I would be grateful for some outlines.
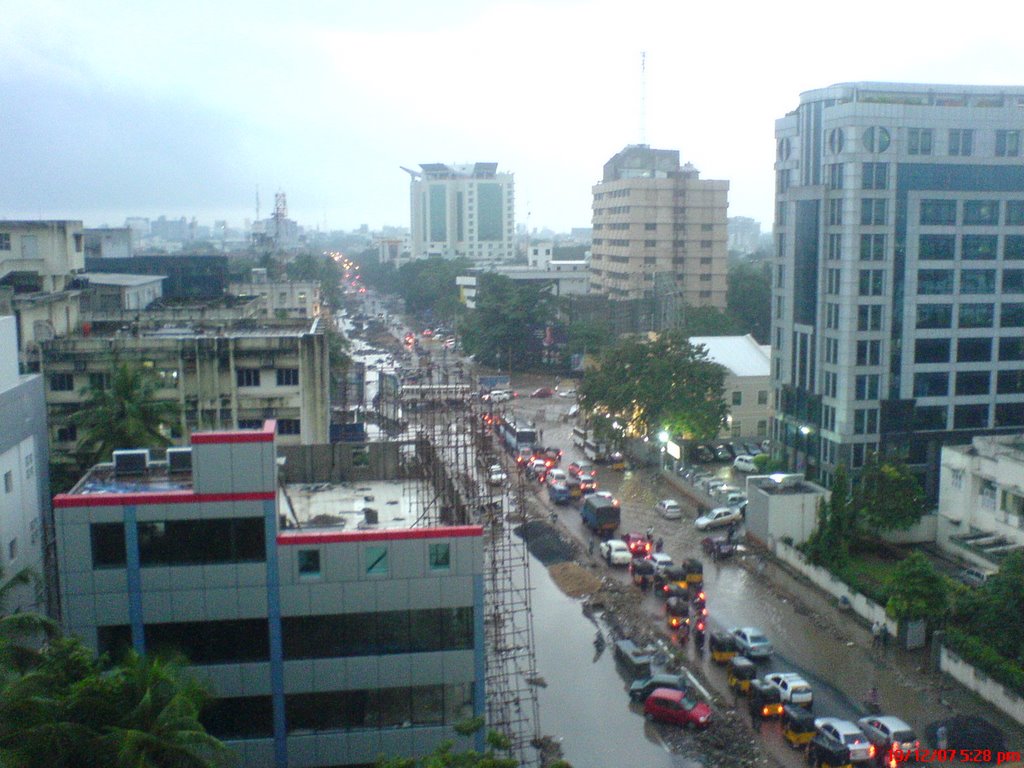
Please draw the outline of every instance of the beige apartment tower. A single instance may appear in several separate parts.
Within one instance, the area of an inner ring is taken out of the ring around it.
[[[629,145],[605,164],[602,181],[593,187],[593,237],[591,265],[591,291],[618,300],[673,296],[688,306],[726,307],[728,181],[700,180],[698,170],[688,163],[681,168],[678,151],[653,149],[646,145]]]

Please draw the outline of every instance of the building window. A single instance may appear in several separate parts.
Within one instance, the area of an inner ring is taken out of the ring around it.
[[[965,269],[961,271],[960,282],[960,294],[987,294],[995,292],[995,270],[973,269]]]
[[[838,339],[830,338],[825,338],[825,362],[829,364],[836,364],[838,361]]]
[[[968,156],[972,155],[973,145],[973,131],[968,129],[951,129],[949,132],[949,155],[954,156]]]
[[[880,365],[880,359],[881,342],[876,340],[870,340],[866,341],[858,341],[856,344],[856,365]]]
[[[881,296],[884,292],[884,270],[867,269],[869,270],[859,270],[859,296]]]
[[[1004,243],[1003,258],[1007,260],[1024,260],[1024,236],[1018,235],[1006,235],[1004,238]]]
[[[854,414],[854,434],[873,434],[877,432],[878,422],[878,409],[855,409]]]
[[[644,227],[645,231],[656,231],[657,227],[657,223],[645,223]]]
[[[844,133],[842,128],[835,128],[830,131],[828,141],[829,148],[832,154],[836,155],[842,153],[844,146]]]
[[[954,274],[952,270],[924,269],[918,270],[917,279],[918,286],[917,291],[918,295],[947,295],[953,293]]]
[[[884,190],[888,188],[888,163],[864,163],[862,167],[862,188],[869,190]]]
[[[829,235],[828,248],[828,258],[832,260],[841,260],[842,256],[842,235],[837,233]]]
[[[277,430],[279,435],[301,435],[301,419],[277,419]]]
[[[74,391],[74,375],[70,373],[54,373],[50,375],[50,387],[51,391]]]
[[[865,444],[858,443],[851,446],[851,467],[856,469],[863,467],[865,463],[866,449]]]
[[[946,406],[919,406],[914,409],[913,429],[917,430],[945,430],[948,416]]]
[[[9,233],[4,233],[0,232],[0,251],[11,251],[11,238]]]
[[[981,338],[962,338],[958,340],[957,347],[957,362],[990,362],[992,354],[992,338],[988,337]]]
[[[13,492],[13,471],[6,471],[4,474],[4,487],[5,493],[9,494]]]
[[[260,369],[242,368],[236,369],[236,378],[237,386],[242,387],[256,387],[260,386]]]
[[[885,259],[886,236],[883,234],[863,234],[860,238],[860,260],[868,260],[879,261]]]
[[[1000,157],[1018,157],[1021,153],[1021,131],[1017,130],[996,130],[996,155]]]
[[[932,129],[910,128],[908,131],[908,153],[911,155],[932,155]]]
[[[1019,370],[997,371],[997,394],[1002,395],[1013,395],[1024,394],[1024,371]]]
[[[320,551],[315,549],[308,550],[298,550],[297,555],[298,572],[300,579],[318,577],[321,575],[321,570]]]
[[[844,183],[844,164],[833,164],[829,166],[829,187],[834,190],[843,189]]]
[[[767,420],[758,420],[757,423],[757,435],[755,436],[761,437],[766,436],[767,432]]]
[[[276,370],[277,386],[297,386],[299,383],[299,370],[296,368],[280,368]]]
[[[837,295],[840,293],[841,285],[841,270],[837,268],[829,268],[826,272],[826,295]]]
[[[941,235],[927,234],[919,236],[918,255],[919,260],[952,260],[955,255],[955,235]]]
[[[955,394],[959,396],[967,396],[988,395],[990,388],[990,371],[969,371],[956,373],[955,386]]]
[[[956,210],[957,206],[955,200],[927,199],[920,202],[920,225],[949,226],[956,224]]]
[[[973,429],[988,427],[988,405],[984,404],[976,405],[959,405],[954,407],[954,429]]]
[[[104,391],[110,388],[110,374],[103,372],[95,372],[89,374],[89,387],[94,390]]]
[[[842,225],[842,200],[837,198],[833,198],[828,201],[829,205],[828,216],[828,221],[829,225],[836,226]]]
[[[883,152],[887,150],[891,142],[891,137],[889,131],[883,127],[869,127],[864,130],[862,141],[865,149],[869,152]]]
[[[879,387],[879,374],[866,374],[855,376],[855,400],[874,400],[878,399]]]
[[[950,361],[950,340],[947,338],[929,338],[915,340],[915,353],[914,360],[917,364],[940,363],[946,363]]]
[[[446,543],[439,543],[437,544],[430,544],[428,548],[429,566],[430,570],[450,570],[450,544]]]
[[[767,405],[768,401],[768,390],[759,390],[757,394],[757,405]]]
[[[861,225],[867,226],[876,225],[878,226],[886,224],[887,216],[887,200],[883,198],[862,198],[861,221]]]
[[[388,573],[388,549],[386,545],[371,545],[364,548],[365,568],[365,573],[370,574],[379,575]]]
[[[646,247],[651,248],[656,246],[657,242],[656,240],[651,240],[649,239],[644,241],[644,247]]]
[[[1024,303],[1002,303],[1000,310],[1000,326],[1003,328],[1015,328],[1024,327]]]
[[[1017,336],[1012,337],[1000,338],[998,344],[998,357],[999,361],[1024,361],[1024,338]],[[1015,372],[1024,375],[1024,371]]]
[[[731,404],[734,406],[742,406],[742,391],[733,391],[731,394]]]
[[[829,431],[835,431],[835,415],[836,411],[835,407],[827,405],[822,405],[822,429]]]
[[[73,442],[77,441],[77,429],[75,425],[66,425],[57,429],[56,434],[56,440],[59,442]]]
[[[961,257],[966,260],[993,260],[997,258],[997,237],[994,235],[965,235],[962,240]]]
[[[835,372],[827,371],[824,374],[824,387],[823,396],[828,397],[835,398],[837,390],[837,375]]]
[[[838,329],[840,326],[840,307],[838,304],[830,303],[826,303],[826,329]]]
[[[999,222],[999,202],[994,200],[970,200],[964,202],[964,225],[997,225]]]
[[[946,372],[926,372],[924,373],[915,373],[913,380],[913,393],[914,397],[946,397],[948,393],[949,374]]]
[[[990,304],[977,303],[975,304],[962,304],[959,308],[959,322],[958,324],[960,328],[991,328],[994,324],[994,305]]]
[[[1007,403],[1005,404],[997,404],[995,408],[995,427],[1015,427],[1024,426],[1024,403]]]
[[[1024,293],[1024,270],[1016,269],[1005,269],[1002,274],[1002,291],[1004,294],[1017,293]]]
[[[882,309],[882,305],[858,305],[858,331],[876,331],[881,330]]]

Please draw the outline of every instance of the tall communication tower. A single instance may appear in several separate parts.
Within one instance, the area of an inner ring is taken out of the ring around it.
[[[641,77],[640,100],[640,144],[647,145],[646,126],[646,51],[641,51]]]

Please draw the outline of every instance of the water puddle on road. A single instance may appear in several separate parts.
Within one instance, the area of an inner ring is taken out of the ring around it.
[[[538,559],[531,558],[532,603],[538,673],[548,685],[538,689],[542,732],[560,741],[565,759],[578,768],[619,768],[636,764],[645,768],[700,768],[701,762],[684,756],[670,754],[659,734],[661,727],[645,722],[639,705],[631,705],[627,692],[628,684],[615,664],[610,643],[599,653],[594,645],[599,626],[582,614],[581,602],[563,595]]]

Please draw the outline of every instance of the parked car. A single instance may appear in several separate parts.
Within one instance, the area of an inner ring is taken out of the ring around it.
[[[576,390],[571,388],[567,389],[558,391],[558,396],[565,398],[576,397]]]
[[[818,734],[828,741],[837,744],[846,746],[849,750],[851,763],[870,761],[876,754],[876,748],[871,743],[865,733],[853,722],[837,718],[826,718],[816,718],[815,724]]]
[[[773,651],[772,645],[762,631],[754,627],[730,628],[729,633],[736,639],[742,655],[751,659],[769,657]]]
[[[738,508],[732,507],[719,507],[709,511],[695,520],[694,524],[697,529],[702,531],[717,527],[723,527],[734,523],[738,525],[743,517]]]
[[[715,461],[715,455],[712,449],[707,444],[697,444],[691,451],[691,459],[696,463],[709,463]]]
[[[709,495],[713,495],[717,489],[725,485],[726,485],[725,481],[720,479],[715,478],[707,480],[704,484],[704,488]]]
[[[893,716],[877,715],[860,718],[856,723],[876,748],[876,754],[886,755],[895,747],[905,754],[913,752],[919,748],[920,741],[911,727],[899,718]]]
[[[728,506],[738,508],[745,505],[748,500],[745,494],[738,492],[730,493],[726,496],[725,501]]]
[[[734,459],[735,454],[731,447],[728,443],[719,443],[714,446],[713,449],[715,457],[718,461],[730,461]]]
[[[657,512],[663,517],[670,520],[680,519],[682,516],[682,511],[678,502],[673,499],[663,499],[657,503],[656,508]]]
[[[758,443],[751,442],[741,444],[741,447],[745,449],[743,452],[753,457],[755,457],[763,452]]]
[[[733,468],[740,472],[749,473],[757,471],[757,466],[754,461],[754,457],[748,454],[739,454],[733,461]]]
[[[984,586],[990,576],[979,568],[971,567],[965,567],[958,573],[958,580],[969,586],[976,587]]]
[[[714,495],[725,499],[729,494],[739,492],[739,488],[728,484],[724,484],[715,488]]]
[[[614,565],[629,566],[633,556],[627,544],[623,541],[615,539],[610,539],[605,541],[601,542],[599,550],[602,558],[604,558],[609,565]]]
[[[781,700],[785,704],[796,704],[811,709],[813,702],[813,692],[810,685],[799,675],[795,673],[771,673],[763,677],[765,682],[779,690]]]
[[[536,389],[531,393],[531,397],[536,398],[549,398],[554,396],[555,392],[552,388],[548,387],[543,387]]]
[[[515,396],[513,392],[509,390],[495,390],[490,393],[490,401],[496,403],[510,401]]]
[[[497,464],[491,466],[488,471],[488,483],[493,486],[500,486],[508,479],[507,474],[501,465]]]
[[[710,725],[712,714],[710,707],[687,692],[665,688],[656,688],[646,699],[644,705],[645,718],[675,724],[681,726],[691,725],[704,728]]]
[[[657,689],[661,688],[686,692],[689,688],[687,679],[683,675],[663,674],[657,674],[650,677],[634,681],[630,686],[629,691],[630,699],[636,702],[642,702]]]

